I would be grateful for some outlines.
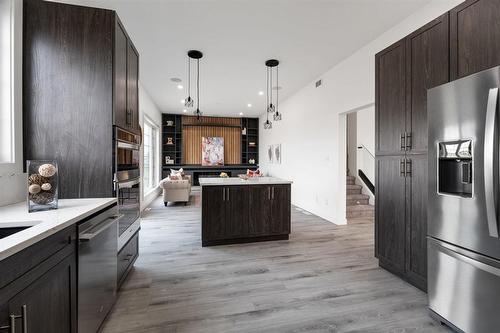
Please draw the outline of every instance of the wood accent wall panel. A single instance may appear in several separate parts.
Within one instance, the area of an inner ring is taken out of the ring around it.
[[[183,164],[201,164],[202,160],[201,157],[202,137],[224,137],[224,164],[241,164],[241,119],[237,118],[202,117],[200,121],[193,117],[184,116],[182,120],[183,128]]]

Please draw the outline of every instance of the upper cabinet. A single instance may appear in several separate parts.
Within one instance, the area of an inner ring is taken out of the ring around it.
[[[406,141],[404,144],[408,152],[413,153],[425,153],[427,149],[427,89],[449,82],[449,15],[445,14],[409,35],[406,40]]]
[[[496,0],[468,0],[450,11],[450,23],[451,49],[450,53],[451,59],[451,79],[454,80],[489,68],[500,65],[500,1]]]
[[[395,155],[404,152],[405,112],[405,83],[406,79],[405,66],[405,41],[401,40],[376,55],[376,125],[377,129],[376,134],[376,150],[377,154],[388,155]]]
[[[448,14],[445,14],[401,40],[390,46],[376,55],[376,155],[397,155],[409,153],[420,154],[426,152],[427,148],[427,89],[445,83],[449,81],[449,33]]]
[[[117,126],[134,133],[140,134],[139,121],[138,81],[139,73],[139,55],[132,42],[128,36],[123,26],[117,16],[115,16],[115,32],[114,71],[115,88],[114,93],[114,124]]]

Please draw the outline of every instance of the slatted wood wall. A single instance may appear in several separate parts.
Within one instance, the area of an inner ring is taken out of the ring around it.
[[[241,118],[203,117],[199,120],[193,116],[183,116],[182,121],[183,129],[182,133],[183,137],[183,164],[201,164],[202,160],[201,156],[202,142],[202,137],[224,137],[224,164],[241,164]]]

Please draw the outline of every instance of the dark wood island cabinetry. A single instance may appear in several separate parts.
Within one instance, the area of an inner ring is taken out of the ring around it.
[[[218,178],[199,179],[202,186],[202,245],[204,246],[274,240],[288,239],[291,229],[291,182],[265,177],[268,179],[242,180],[235,178],[224,179]]]

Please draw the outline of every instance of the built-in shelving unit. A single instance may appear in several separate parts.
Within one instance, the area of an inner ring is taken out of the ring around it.
[[[242,164],[253,164],[258,165],[259,151],[259,118],[242,118],[242,134],[241,138],[242,142],[241,146],[242,150]],[[252,159],[256,161],[253,163],[249,163]]]
[[[178,165],[182,164],[182,116],[173,114],[162,114],[162,165],[168,167],[172,165]],[[166,164],[166,158],[168,156],[175,162],[172,164]]]

